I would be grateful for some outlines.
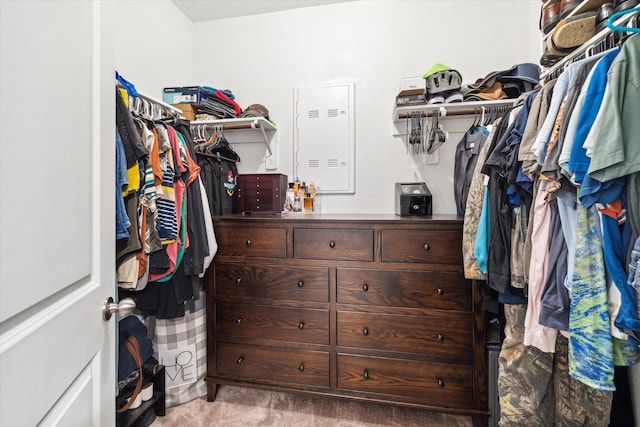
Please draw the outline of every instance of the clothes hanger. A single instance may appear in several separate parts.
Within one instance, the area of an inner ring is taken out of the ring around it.
[[[129,105],[130,107],[130,111],[131,111],[138,115],[140,114],[140,98],[136,97],[130,97],[130,101]]]
[[[421,138],[421,150],[422,154],[426,153],[427,151],[427,144],[428,126],[428,122],[425,114],[420,113],[420,119],[422,128],[422,132],[420,136]]]
[[[201,151],[203,146],[210,145],[213,141],[213,134],[210,139],[206,137],[206,125],[201,125],[193,126],[192,124],[191,128],[194,144],[194,149],[197,151]]]
[[[431,154],[443,144],[447,140],[448,136],[448,132],[444,131],[440,122],[439,121],[440,114],[440,110],[432,112],[432,124],[429,141],[429,145],[427,149],[427,153]]]
[[[205,141],[201,133],[201,126],[204,126],[202,125],[195,125],[197,126],[192,125],[190,128],[194,142],[195,143],[199,143]],[[198,148],[196,147],[200,144],[196,144],[194,148]]]
[[[631,9],[621,11],[614,14],[609,17],[606,24],[609,29],[616,31],[640,33],[640,28],[636,27],[629,27],[614,25],[613,22],[618,18],[624,15],[639,12],[640,14],[640,7],[636,7]]]
[[[216,157],[235,162],[240,162],[240,157],[235,151],[224,135],[224,127],[225,126],[221,125],[216,127],[217,138],[216,138],[214,143],[206,147],[204,151],[208,154],[212,154]]]
[[[191,128],[192,134],[196,134],[196,139],[193,141],[203,141],[202,143],[194,145],[194,149],[198,155],[215,158],[219,161],[224,160],[235,163],[240,162],[240,157],[233,149],[229,142],[224,138],[222,125],[217,125],[210,127],[205,124],[201,125],[192,125]],[[211,135],[207,137],[208,130],[211,130]]]
[[[203,136],[202,131],[202,127],[207,126],[205,125],[198,125],[196,126],[191,126],[191,133],[193,136],[193,142],[196,143],[194,147],[197,150],[199,146],[203,143],[207,141],[207,139]]]
[[[411,113],[411,134],[409,138],[409,142],[411,146],[413,154],[419,154],[421,150],[422,142],[422,118],[421,120],[422,113],[416,111]]]
[[[202,147],[208,146],[213,144],[217,142],[218,137],[218,133],[214,128],[214,130],[211,134],[211,135],[208,139],[208,140],[205,138],[204,137],[205,141],[201,146]]]
[[[480,108],[476,107],[474,109],[474,119],[471,127],[470,130],[472,130],[478,127],[480,123],[478,119],[479,119],[479,109]]]

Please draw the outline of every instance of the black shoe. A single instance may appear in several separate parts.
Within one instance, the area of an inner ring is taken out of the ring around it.
[[[132,427],[147,427],[151,425],[156,419],[156,415],[153,407],[151,407],[145,411],[132,425]]]
[[[597,10],[596,23],[596,34],[603,30],[606,26],[607,21],[610,16],[613,15],[614,11],[613,2],[603,3]]]
[[[554,65],[561,60],[564,56],[555,55],[551,53],[546,48],[544,53],[540,59],[540,65],[546,68],[548,68]]]
[[[613,3],[614,13],[633,8],[639,4],[638,0],[614,0]]]

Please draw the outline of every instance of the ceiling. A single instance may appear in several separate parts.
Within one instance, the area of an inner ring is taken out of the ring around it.
[[[335,3],[341,3],[355,0],[336,0],[338,1],[314,0],[172,0],[175,5],[193,22],[198,22],[229,18],[261,14],[291,9],[310,7]]]

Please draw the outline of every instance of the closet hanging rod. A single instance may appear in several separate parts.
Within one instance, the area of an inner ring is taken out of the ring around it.
[[[436,104],[400,105],[395,105],[393,113],[393,119],[394,121],[410,118],[412,113],[421,112],[423,117],[430,117],[433,111],[441,111],[441,117],[460,115],[467,115],[474,114],[477,108],[485,108],[485,110],[492,108],[509,107],[514,105],[518,99],[510,99],[474,101],[468,101],[452,103]]]
[[[223,126],[223,129],[235,130],[238,129],[256,129],[261,128],[267,130],[275,130],[275,126],[264,118],[262,117],[246,117],[248,118],[224,119],[200,120],[191,121],[191,126],[204,125]]]
[[[251,129],[260,128],[260,125],[252,126],[251,124],[247,123],[225,124],[215,124],[215,121],[205,123],[201,122],[193,122],[192,120],[191,125],[194,126],[204,125],[209,126],[209,125],[214,126],[221,126],[225,130]]]
[[[484,109],[486,114],[494,109],[506,108],[510,106],[507,104],[503,104],[499,106],[472,107],[474,108],[459,109],[446,112],[446,117],[451,116],[468,115],[472,115],[476,114]],[[421,113],[421,117],[429,117],[433,116],[433,113],[441,110],[435,109],[434,110],[424,111],[415,111]],[[399,113],[398,118],[401,119],[407,119],[411,118],[411,111],[406,113]]]

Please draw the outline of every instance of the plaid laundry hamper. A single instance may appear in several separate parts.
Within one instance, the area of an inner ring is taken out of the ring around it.
[[[165,366],[165,378],[166,386],[165,399],[167,408],[185,403],[206,395],[207,390],[205,381],[206,371],[206,321],[205,309],[174,319],[155,319],[155,337],[153,341],[154,351],[154,357]]]

